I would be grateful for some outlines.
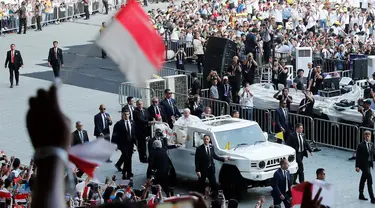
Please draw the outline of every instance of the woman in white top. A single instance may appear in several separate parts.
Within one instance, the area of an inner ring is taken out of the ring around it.
[[[194,55],[195,55],[197,59],[197,65],[199,74],[200,73],[202,73],[201,65],[202,67],[204,63],[204,49],[203,44],[207,41],[201,37],[199,32],[196,32],[194,40],[193,39]]]

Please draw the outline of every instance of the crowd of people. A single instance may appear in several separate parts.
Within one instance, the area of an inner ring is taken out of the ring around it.
[[[26,33],[26,29],[34,29],[37,31],[41,31],[43,27],[53,24],[58,24],[62,22],[73,20],[75,18],[84,17],[89,20],[90,13],[94,13],[99,12],[104,14],[108,14],[108,11],[116,8],[116,2],[111,3],[107,0],[99,1],[94,1],[83,0],[85,1],[71,0],[56,1],[50,0],[33,0],[29,1],[24,1],[20,2],[10,1],[6,3],[4,1],[0,2],[0,37],[10,33],[22,33]],[[21,28],[22,26],[23,32],[22,32]]]
[[[325,59],[334,59],[335,69],[341,70],[346,69],[346,64],[350,54],[362,54],[371,55],[375,54],[373,45],[375,40],[373,34],[375,10],[372,1],[323,1],[319,0],[311,2],[294,0],[288,1],[259,1],[255,0],[241,1],[216,1],[212,2],[196,1],[183,1],[170,6],[166,10],[158,9],[148,11],[154,25],[162,36],[168,40],[168,49],[178,53],[181,47],[187,56],[196,60],[199,73],[201,68],[205,45],[211,36],[227,38],[237,43],[239,61],[245,61],[250,51],[259,65],[270,63],[272,56],[272,43],[275,43],[276,51],[284,54],[283,58],[289,63],[294,63],[296,56],[296,47],[313,47],[313,56]]]

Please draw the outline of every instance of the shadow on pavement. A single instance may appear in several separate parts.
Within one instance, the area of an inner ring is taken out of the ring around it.
[[[118,86],[123,82],[127,81],[124,74],[119,69],[117,65],[110,59],[101,59],[101,49],[92,42],[91,40],[90,43],[85,45],[65,46],[63,47],[64,59],[64,67],[61,69],[60,74],[61,78],[65,84],[97,90],[112,93],[118,93]],[[25,74],[21,75],[23,76],[46,80],[53,81],[53,74],[52,69],[50,71]],[[197,71],[196,66],[192,64],[188,64],[185,66],[187,71]],[[175,61],[165,63],[165,67],[175,68]],[[48,67],[47,59],[43,59],[43,63],[37,64],[39,66]]]

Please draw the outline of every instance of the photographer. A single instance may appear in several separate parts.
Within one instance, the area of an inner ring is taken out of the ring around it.
[[[204,108],[203,104],[200,103],[200,96],[198,95],[194,95],[196,96],[189,96],[186,104],[186,108],[189,108],[192,113],[192,115],[194,115],[200,118],[202,118],[202,113],[203,115]]]
[[[161,148],[163,147],[161,140],[155,140],[153,143],[153,147],[154,149],[152,154],[150,158],[149,167],[154,173],[155,180],[155,184],[159,184],[168,197],[170,196],[169,187],[168,187],[169,165],[169,158],[167,152],[165,148]]]

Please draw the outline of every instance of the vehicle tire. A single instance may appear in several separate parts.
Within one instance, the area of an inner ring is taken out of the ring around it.
[[[221,169],[219,176],[219,180],[221,187],[224,192],[225,198],[228,199],[233,199],[240,200],[243,198],[244,192],[245,194],[247,190],[246,187],[246,183],[244,183],[244,180],[241,175],[237,167],[230,165],[224,165]]]

